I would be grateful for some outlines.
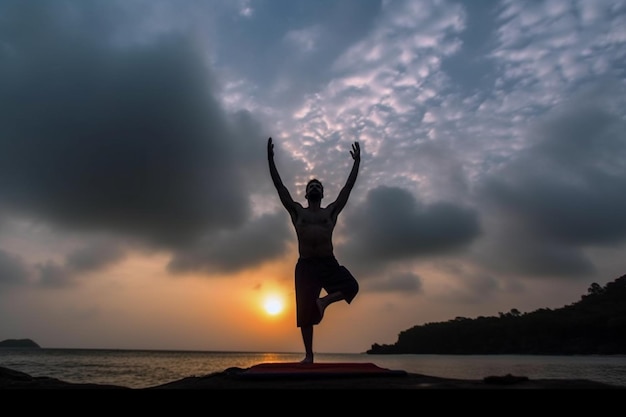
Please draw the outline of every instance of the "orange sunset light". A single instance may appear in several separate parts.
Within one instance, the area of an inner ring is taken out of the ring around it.
[[[284,311],[284,307],[285,305],[283,297],[277,294],[270,294],[265,297],[263,301],[263,308],[268,315],[277,315]]]

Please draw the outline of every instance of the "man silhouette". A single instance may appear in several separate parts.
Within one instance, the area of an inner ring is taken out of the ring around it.
[[[340,265],[334,256],[332,236],[339,214],[345,206],[356,180],[360,163],[360,144],[354,141],[350,153],[354,161],[351,171],[345,184],[339,193],[337,199],[326,207],[320,206],[324,191],[322,183],[315,178],[310,180],[306,186],[307,208],[293,200],[288,190],[284,185],[278,172],[274,160],[274,145],[270,136],[267,145],[267,150],[270,174],[279,196],[281,202],[289,213],[297,235],[299,256],[295,269],[295,280],[297,325],[301,330],[305,351],[305,357],[300,363],[314,363],[313,346],[313,326],[321,322],[325,309],[333,303],[344,299],[349,305],[359,290],[358,283],[346,268]],[[327,294],[320,298],[321,289],[325,290]]]

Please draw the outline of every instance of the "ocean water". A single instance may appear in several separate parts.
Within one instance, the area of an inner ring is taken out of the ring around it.
[[[0,353],[0,366],[27,373],[32,376],[43,376],[56,378],[67,382],[82,383],[113,384],[137,389],[160,385],[191,376],[202,376],[234,367],[245,368],[261,363],[272,362],[297,362],[304,356],[300,353],[226,352],[190,351],[74,349],[23,349],[1,348]],[[537,379],[545,378],[564,379],[586,379],[626,387],[626,356],[545,356],[523,355],[380,355],[329,353],[317,353],[315,362],[369,362],[385,368],[439,377],[479,380],[487,376],[500,376],[509,374]]]

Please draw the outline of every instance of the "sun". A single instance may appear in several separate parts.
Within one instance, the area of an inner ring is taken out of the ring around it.
[[[264,299],[263,306],[267,314],[272,315],[276,315],[282,312],[284,308],[284,304],[282,298],[276,295],[269,295]]]

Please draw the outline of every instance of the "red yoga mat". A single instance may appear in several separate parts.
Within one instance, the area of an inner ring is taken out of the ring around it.
[[[313,377],[332,377],[381,376],[403,376],[408,374],[402,370],[392,370],[380,367],[372,363],[320,363],[304,364],[297,362],[283,362],[281,363],[263,363],[255,365],[242,372],[237,376],[253,378],[298,377],[302,378]]]

